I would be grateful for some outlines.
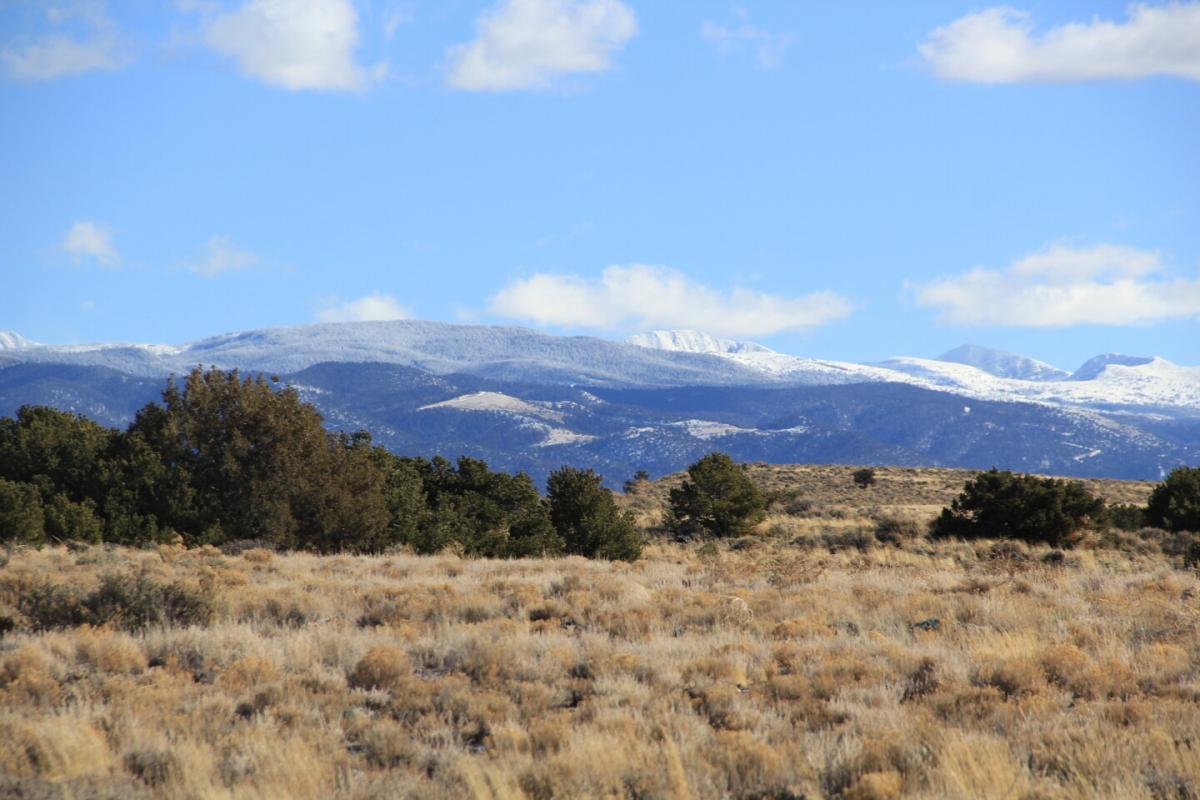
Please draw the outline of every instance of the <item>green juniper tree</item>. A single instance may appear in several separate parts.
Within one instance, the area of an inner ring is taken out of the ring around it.
[[[634,561],[640,556],[642,548],[641,536],[629,514],[621,512],[616,505],[611,491],[602,485],[603,478],[592,470],[565,466],[550,474],[547,484],[547,494],[552,522],[565,544],[566,552],[593,558]]]
[[[966,483],[962,492],[934,523],[930,533],[936,537],[1015,539],[1054,546],[1071,546],[1080,530],[1105,518],[1105,501],[1094,496],[1079,482],[1017,474],[992,468]]]
[[[700,459],[688,468],[688,477],[679,488],[670,490],[667,526],[680,533],[688,535],[703,534],[722,537],[743,535],[765,517],[765,499],[743,467],[735,462],[726,453],[714,452]]]
[[[1147,522],[1151,525],[1173,531],[1183,531],[1200,532],[1200,467],[1178,467],[1170,472],[1164,481],[1154,488],[1148,503],[1145,514]]]

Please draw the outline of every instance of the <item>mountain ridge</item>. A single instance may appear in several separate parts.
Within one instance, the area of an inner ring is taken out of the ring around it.
[[[56,363],[110,367],[131,375],[151,377],[182,373],[198,365],[278,373],[294,373],[316,364],[348,362],[399,364],[438,374],[470,374],[528,382],[621,386],[838,385],[868,383],[899,383],[950,392],[969,399],[1041,403],[1058,407],[1192,415],[1200,415],[1200,367],[1183,367],[1162,359],[1108,355],[1096,356],[1072,374],[1024,356],[972,345],[956,348],[937,360],[902,355],[872,365],[788,355],[751,342],[722,339],[697,331],[653,331],[619,342],[589,336],[557,336],[516,326],[485,326],[406,320],[386,322],[318,323],[226,333],[179,345],[128,344],[36,345],[0,350],[0,359],[7,363]],[[1016,371],[1031,377],[1017,378],[994,374]]]
[[[716,448],[748,461],[991,467],[1080,476],[1156,479],[1176,465],[1200,462],[1200,368],[1178,366],[1162,359],[1106,360],[1089,380],[1026,380],[998,377],[969,364],[902,356],[872,365],[804,358],[701,334],[663,332],[641,339],[673,350],[586,337],[559,337],[525,329],[414,322],[323,324],[230,333],[182,345],[122,344],[25,347],[0,351],[0,414],[12,414],[22,404],[43,404],[86,415],[111,426],[124,427],[142,405],[159,398],[167,375],[184,373],[199,364],[276,375],[320,409],[331,430],[367,430],[388,448],[411,455],[476,455],[503,469],[526,470],[540,479],[563,463],[595,469],[608,477],[611,486],[642,467],[658,474],[676,471]]]
[[[997,377],[1027,380],[1059,380],[1069,377],[1070,373],[1047,363],[1025,356],[994,348],[990,348],[972,344],[965,344],[939,355],[936,360],[962,364],[973,366]]]

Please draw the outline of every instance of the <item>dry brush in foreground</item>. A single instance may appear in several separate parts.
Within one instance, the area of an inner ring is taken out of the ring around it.
[[[913,542],[866,549],[782,538],[693,546],[657,545],[635,564],[563,560],[494,561],[405,555],[354,557],[167,549],[157,552],[98,547],[16,551],[0,573],[0,696],[0,796],[40,798],[232,797],[659,798],[1193,798],[1200,790],[1200,580],[1160,553],[1086,549],[1053,556],[1015,544]]]

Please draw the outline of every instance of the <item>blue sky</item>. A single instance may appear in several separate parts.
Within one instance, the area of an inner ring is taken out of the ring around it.
[[[1019,351],[1069,369],[1098,352],[1158,354],[1184,364],[1200,361],[1200,4],[1029,2],[1004,10],[962,2],[840,4],[535,0],[408,2],[378,0],[92,1],[0,0],[0,327],[48,343],[112,340],[181,342],[231,330],[328,320],[397,317],[512,324],[616,338],[647,328],[691,328],[760,341],[789,353],[858,361],[939,353],[966,341]]]

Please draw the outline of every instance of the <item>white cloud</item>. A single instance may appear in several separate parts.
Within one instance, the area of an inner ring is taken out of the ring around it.
[[[702,330],[716,335],[753,337],[825,324],[850,314],[851,303],[836,292],[824,291],[796,297],[783,297],[743,288],[723,292],[693,281],[675,269],[645,265],[606,267],[597,281],[573,275],[539,274],[517,281],[500,291],[491,301],[490,311],[497,315],[545,325],[573,328],[616,329],[684,328]]]
[[[357,15],[351,0],[250,0],[235,11],[218,15],[208,22],[204,35],[206,45],[235,60],[242,72],[268,84],[293,90],[355,91],[365,89],[372,80],[382,77],[385,65],[367,68],[354,60],[359,38]]]
[[[781,67],[786,51],[798,40],[794,35],[786,33],[776,33],[744,22],[736,27],[728,27],[707,20],[701,27],[701,34],[704,39],[713,43],[722,56],[727,56],[748,46],[754,53],[760,67],[766,70]]]
[[[393,296],[376,292],[345,304],[328,307],[317,312],[316,317],[321,322],[381,321],[407,319],[410,315],[410,311],[399,303]]]
[[[1035,38],[1030,15],[1007,7],[996,7],[970,14],[933,31],[918,48],[923,58],[938,76],[946,79],[987,83],[1007,83],[1033,81],[1076,81],[1102,79],[1131,79],[1163,74],[1200,81],[1200,3],[1191,2],[1161,6],[1131,5],[1127,22],[1117,22],[1095,19],[1087,23],[1069,23]]]
[[[940,320],[954,324],[1041,327],[1060,327],[1080,324],[1117,325],[1146,324],[1174,318],[1200,316],[1200,277],[1174,277],[1166,273],[1157,253],[1103,243],[1086,250],[1057,245],[1015,261],[1005,270],[975,268],[965,273],[911,287],[919,304],[940,309]]]
[[[619,0],[505,0],[477,20],[477,37],[469,43],[451,48],[448,54],[451,65],[447,80],[451,87],[473,91],[504,91],[551,88],[556,77],[567,74],[603,72],[610,67],[610,57],[637,32],[637,21],[633,10]]]
[[[259,262],[258,255],[239,247],[227,236],[218,235],[211,238],[205,246],[203,258],[189,267],[192,272],[211,278],[229,272],[245,269]]]
[[[69,35],[59,30],[5,47],[0,51],[0,57],[8,74],[21,80],[50,80],[95,70],[112,70],[123,66],[129,59],[122,46],[120,36],[108,16],[104,2],[81,2],[50,6],[46,11],[47,21],[57,29],[78,22],[76,35]]]
[[[88,259],[107,267],[118,266],[120,259],[114,244],[111,231],[94,221],[75,221],[60,244],[61,248],[77,260]]]

